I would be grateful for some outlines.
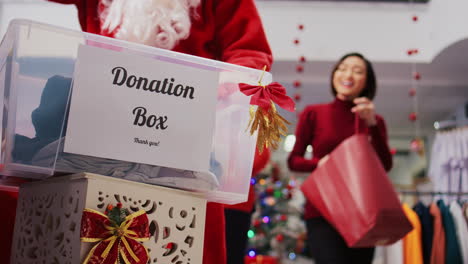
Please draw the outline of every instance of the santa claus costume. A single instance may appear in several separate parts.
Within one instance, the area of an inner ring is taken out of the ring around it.
[[[250,185],[248,196],[248,200],[246,202],[232,205],[224,205],[225,215],[226,248],[227,258],[227,264],[234,264],[243,263],[245,252],[248,242],[247,232],[250,228],[251,221],[251,217],[253,213],[256,200],[255,189],[255,185]],[[254,177],[264,169],[270,160],[270,153],[269,149],[265,148],[261,154],[256,148],[253,170],[251,177]]]
[[[48,0],[64,4],[73,4],[77,7],[79,19],[83,31],[126,40],[193,55],[222,61],[252,68],[261,69],[265,66],[269,69],[272,62],[272,54],[253,0]],[[219,264],[226,263],[223,205],[215,203],[207,203],[206,230],[205,234],[203,264]],[[15,201],[9,203],[9,209],[16,207]],[[7,238],[4,243],[9,243]]]
[[[9,263],[10,259],[11,243],[13,235],[16,210],[18,196],[18,192],[12,189],[3,188],[2,189],[0,185],[0,211],[2,214],[2,218],[0,226],[0,263]]]

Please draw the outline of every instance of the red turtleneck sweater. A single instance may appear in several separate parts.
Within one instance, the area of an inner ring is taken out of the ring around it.
[[[296,141],[293,149],[288,159],[289,168],[294,171],[311,172],[315,169],[320,159],[334,150],[341,142],[355,133],[355,114],[351,112],[351,108],[355,105],[350,101],[344,101],[337,99],[329,104],[313,105],[306,107],[300,116],[296,131]],[[371,137],[371,142],[377,153],[385,169],[388,171],[392,168],[392,157],[387,142],[388,140],[385,122],[381,116],[377,115],[377,124],[368,128],[368,132]],[[322,216],[318,210],[306,201],[304,212],[305,219]],[[313,158],[309,159],[303,158],[308,145],[311,145],[313,149]],[[360,134],[366,130],[364,121],[360,119]]]

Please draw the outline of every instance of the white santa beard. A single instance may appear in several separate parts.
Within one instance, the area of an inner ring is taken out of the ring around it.
[[[105,8],[100,15],[102,25],[102,29],[114,34],[115,38],[157,47],[167,49],[172,49],[180,40],[185,39],[189,36],[191,24],[190,17],[190,7],[196,7],[200,2],[200,0],[136,0],[114,0],[110,2],[107,0],[102,0]]]

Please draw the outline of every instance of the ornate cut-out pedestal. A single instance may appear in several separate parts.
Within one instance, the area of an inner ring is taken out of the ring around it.
[[[206,205],[206,201],[203,197],[193,193],[156,186],[138,183],[92,174],[84,173],[25,184],[20,189],[11,260],[11,264],[44,264],[68,264],[81,263],[95,243],[81,243],[80,238],[80,226],[83,209],[88,208],[103,212],[109,203],[116,204],[120,202],[133,213],[142,209],[146,211],[149,219],[151,238],[142,244],[149,250],[150,258],[150,263],[160,263],[193,264],[202,263],[202,258]]]

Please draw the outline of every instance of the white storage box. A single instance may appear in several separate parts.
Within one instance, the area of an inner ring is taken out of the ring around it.
[[[38,263],[77,264],[82,262],[96,243],[80,242],[80,233],[82,213],[85,208],[95,210],[103,213],[109,203],[115,205],[119,202],[132,213],[141,210],[146,211],[150,225],[149,229],[151,234],[149,240],[142,243],[148,250],[150,257],[149,263],[170,263],[175,259],[184,263],[202,263],[205,218],[206,210],[206,200],[195,193],[117,179],[90,174],[76,174],[22,185],[20,189],[11,258],[11,264]]]
[[[14,20],[9,27],[0,47],[0,87],[3,93],[2,168],[1,174],[41,179],[56,174],[88,172],[136,181],[203,192],[208,200],[231,204],[242,202],[247,199],[253,162],[256,138],[248,133],[250,98],[239,91],[238,83],[257,84],[261,78],[263,84],[271,83],[271,75],[262,71],[155,48],[25,20]]]

